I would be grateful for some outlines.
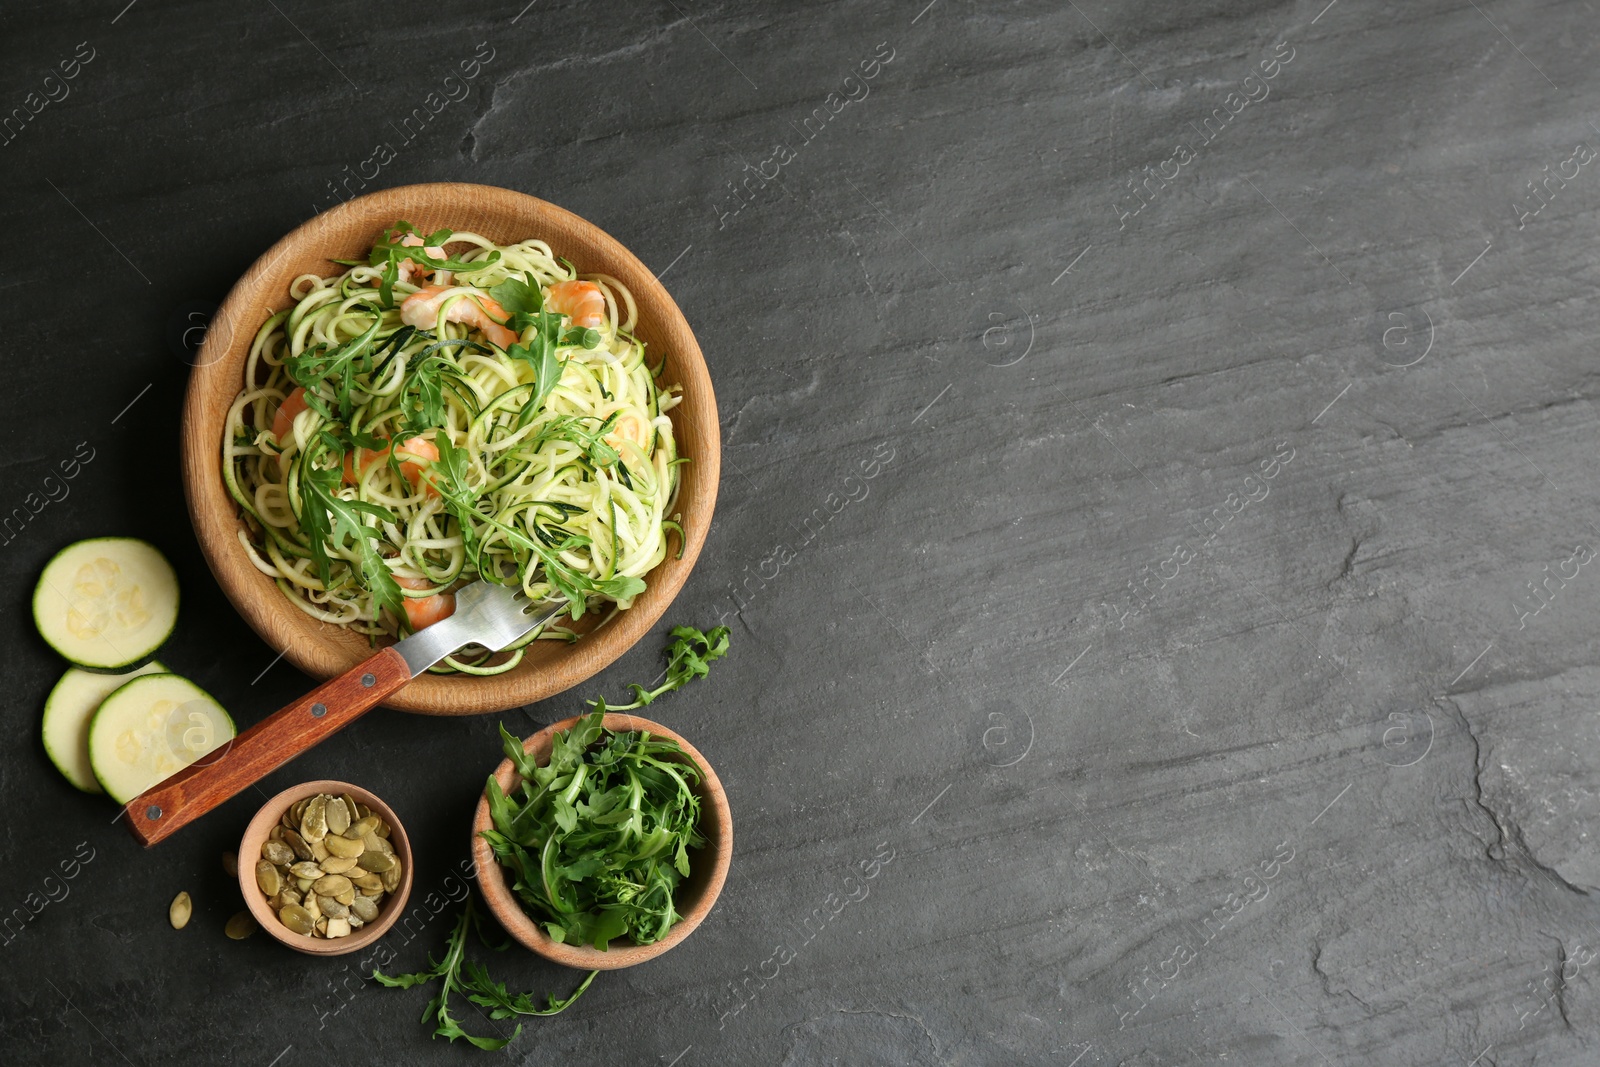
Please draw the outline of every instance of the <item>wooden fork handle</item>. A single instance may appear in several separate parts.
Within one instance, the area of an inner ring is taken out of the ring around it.
[[[404,658],[391,647],[381,650],[347,672],[327,682],[136,797],[124,806],[125,825],[142,845],[148,848],[221,804],[349,724],[413,679]]]

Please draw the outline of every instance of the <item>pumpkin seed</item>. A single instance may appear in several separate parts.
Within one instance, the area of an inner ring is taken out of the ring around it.
[[[237,858],[235,853],[231,851],[226,851],[222,857],[222,864],[225,874],[230,878],[237,877]]]
[[[306,909],[296,904],[288,904],[279,910],[278,915],[280,920],[284,926],[298,934],[309,935],[314,927],[314,920]]]
[[[305,898],[302,905],[307,912],[314,921],[322,918],[317,896],[313,894],[308,894]]]
[[[293,849],[287,844],[280,840],[269,840],[263,844],[261,852],[262,858],[276,865],[288,865],[294,863],[296,859]]]
[[[335,895],[335,899],[347,906],[352,903],[356,894],[354,886],[353,885]]]
[[[291,873],[297,878],[303,879],[308,878],[314,880],[321,877],[324,873],[318,864],[310,861],[301,861],[294,864],[291,868]]]
[[[353,857],[345,857],[331,856],[319,865],[325,874],[343,874],[349,877],[349,872],[357,866],[357,860]]]
[[[386,839],[390,837],[391,833],[391,829],[388,824],[380,819],[378,826],[375,832],[379,838]]]
[[[281,841],[284,828],[281,824],[276,824],[270,830],[268,836],[268,840],[275,841]]]
[[[283,841],[290,846],[296,857],[301,860],[312,860],[312,851],[310,847],[295,829],[287,829],[283,836]]]
[[[175,931],[184,928],[192,915],[192,901],[190,896],[185,890],[178,893],[169,906],[169,920]]]
[[[378,903],[370,897],[364,896],[357,896],[350,906],[350,912],[364,922],[375,921],[379,913]]]
[[[332,897],[318,896],[318,909],[326,916],[330,918],[346,918],[349,914],[349,907],[345,904]]]
[[[296,888],[303,894],[310,891],[315,879],[303,877],[296,877]]]
[[[357,858],[366,850],[362,841],[330,834],[323,842],[331,856]]]
[[[351,933],[351,926],[346,918],[330,918],[325,929],[325,936],[329,938],[335,938],[347,936]]]
[[[234,940],[242,940],[252,935],[258,927],[257,922],[248,910],[244,910],[237,913],[230,918],[225,928],[226,936]]]
[[[319,861],[328,857],[329,853],[325,843],[325,839],[320,839],[309,844],[312,852],[312,860]]]
[[[365,893],[380,893],[384,890],[381,876],[375,873],[366,873],[352,878],[353,884]]]
[[[261,860],[256,865],[256,877],[257,885],[266,896],[275,896],[282,887],[282,878],[277,867],[267,860]]]
[[[301,904],[303,900],[303,893],[294,887],[287,887],[279,891],[278,899],[280,906],[292,904]]]
[[[362,868],[370,872],[381,873],[388,871],[396,865],[396,860],[390,855],[375,851],[368,851],[361,854],[359,864]]]
[[[350,880],[342,875],[324,875],[315,882],[313,888],[318,895],[329,896],[340,894],[353,886]]]
[[[353,839],[361,839],[375,830],[379,820],[375,817],[369,815],[351,824],[344,833],[345,837]]]
[[[333,835],[340,835],[346,830],[352,821],[350,812],[342,798],[331,798],[325,804],[325,817],[327,833]]]
[[[325,837],[328,831],[327,814],[327,796],[319,794],[311,799],[300,822],[300,835],[313,845]]]
[[[351,914],[346,919],[352,931],[359,929],[366,924],[358,916]]]
[[[382,873],[381,877],[383,882],[384,889],[389,892],[394,892],[398,890],[402,872],[400,864],[397,861],[394,866],[389,870]]]

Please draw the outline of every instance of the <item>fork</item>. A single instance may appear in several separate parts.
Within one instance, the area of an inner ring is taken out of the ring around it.
[[[140,794],[123,807],[130,833],[148,848],[221,804],[349,724],[458,648],[473,643],[498,652],[520,637],[551,622],[568,607],[565,603],[536,618],[539,605],[529,600],[519,587],[500,585],[481,580],[456,591],[454,614],[378,652],[243,732],[235,738]]]

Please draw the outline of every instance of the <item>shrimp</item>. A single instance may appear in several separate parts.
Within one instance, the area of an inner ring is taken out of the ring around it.
[[[611,430],[603,439],[605,443],[615,448],[624,440],[632,442],[644,449],[649,440],[650,428],[649,424],[631,412],[624,412],[619,417]]]
[[[415,632],[451,616],[455,607],[454,595],[449,593],[436,593],[422,598],[406,597],[404,601],[404,609],[410,629]],[[414,590],[433,588],[436,584],[426,579],[416,579],[396,575],[395,580],[402,588]]]
[[[305,387],[295,387],[278,408],[273,420],[272,435],[281,445],[292,432],[296,417],[309,407],[305,399]]]
[[[360,471],[375,464],[387,462],[391,447],[400,459],[400,471],[414,489],[423,488],[431,495],[438,496],[438,489],[431,480],[423,481],[427,466],[439,459],[438,449],[432,442],[417,436],[404,439],[395,449],[392,442],[381,450],[359,449],[345,455],[343,470],[344,484],[355,485],[359,481]]]
[[[412,260],[404,259],[398,263],[398,281],[408,284],[418,284],[414,276],[426,277],[433,285],[450,285],[453,273],[443,270],[434,270]],[[425,254],[432,258],[442,260],[448,258],[445,250],[438,246],[425,246],[422,238],[412,233],[406,233],[398,242],[404,247],[422,247]]]
[[[607,321],[607,310],[604,295],[597,283],[590,281],[574,281],[560,281],[550,286],[547,307],[551,310],[570,316],[575,327],[598,328]]]
[[[431,285],[408,296],[401,304],[400,317],[404,323],[422,329],[432,328],[437,322],[439,308],[444,301],[459,293],[466,296],[451,303],[445,315],[446,321],[463,323],[482,332],[492,343],[506,351],[520,339],[519,334],[505,326],[501,320],[510,318],[504,308],[488,295],[470,287],[453,287],[445,285]]]

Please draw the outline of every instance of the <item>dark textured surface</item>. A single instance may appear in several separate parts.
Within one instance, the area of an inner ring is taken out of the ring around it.
[[[220,932],[239,902],[218,864],[261,799],[249,794],[147,854],[53,772],[37,740],[37,711],[62,666],[32,633],[25,594],[53,550],[87,534],[140,533],[169,551],[185,585],[181,627],[162,657],[250,722],[307,687],[235,618],[199,561],[176,484],[176,426],[193,327],[268,243],[345,192],[334,190],[386,141],[394,154],[369,186],[459,179],[525,190],[589,217],[664,274],[706,349],[722,405],[726,464],[719,517],[697,573],[663,623],[733,624],[734,653],[707,681],[651,710],[701,746],[728,786],[738,835],[732,878],[708,924],[659,962],[602,977],[569,1014],[532,1022],[510,1055],[525,1063],[1020,1064],[1587,1064],[1596,1062],[1600,769],[1595,652],[1594,487],[1597,171],[1596,46],[1589,4],[1362,0],[788,5],[512,3],[496,9],[293,3],[12,5],[0,13],[0,112],[19,107],[84,40],[95,56],[0,151],[5,261],[4,509],[42,504],[46,476],[86,441],[94,460],[4,544],[7,755],[0,763],[1,905],[15,911],[57,896],[0,946],[0,1057],[8,1063],[448,1063],[481,1055],[429,1039],[415,1020],[426,996],[365,986],[354,970]],[[493,716],[457,722],[378,712],[264,784],[342,776],[379,792],[404,815],[420,857],[415,906],[465,858],[473,797],[498,757]],[[658,670],[651,638],[589,686],[504,718],[523,734]],[[483,41],[493,59],[408,142],[400,124]],[[513,988],[565,990],[575,976],[515,952],[491,961]],[[408,967],[442,944],[452,904],[411,940],[388,938]],[[168,929],[165,904],[182,888],[197,902],[189,929]],[[94,856],[69,882],[51,874],[75,853]],[[845,78],[893,50],[870,83]]]

